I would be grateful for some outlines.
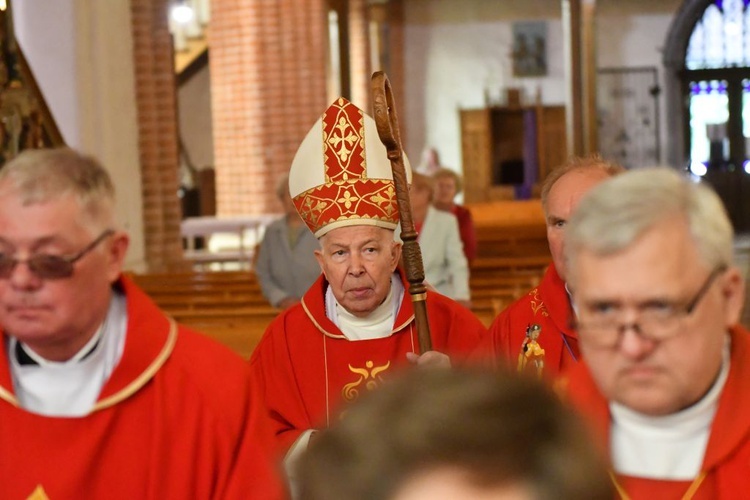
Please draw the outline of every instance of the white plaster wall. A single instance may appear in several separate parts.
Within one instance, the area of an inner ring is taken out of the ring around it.
[[[597,19],[598,51],[598,66],[603,68],[624,67],[656,67],[661,93],[658,100],[659,104],[660,138],[660,163],[666,163],[667,142],[671,134],[682,133],[681,131],[667,131],[666,126],[666,100],[664,96],[664,72],[662,64],[662,50],[672,18],[672,14],[658,14],[619,16],[602,13]]]
[[[14,3],[14,18],[19,42],[67,145],[97,158],[109,171],[117,190],[118,201],[116,211],[117,219],[131,234],[131,244],[125,266],[139,271],[145,267],[141,185],[138,145],[138,129],[136,108],[133,57],[129,0],[108,0],[104,2],[91,2],[87,0],[26,0]]]
[[[131,243],[125,265],[132,270],[145,270],[144,228],[140,161],[138,139],[138,121],[136,104],[134,60],[130,10],[130,0],[108,0],[104,2],[92,2],[88,0],[77,0],[76,9],[77,71],[80,77],[77,89],[79,111],[80,149],[98,158],[110,172],[116,187],[118,200],[117,207],[117,218],[131,236]]]
[[[525,2],[508,2],[477,0],[408,0],[405,5],[405,117],[399,117],[404,128],[405,149],[414,164],[418,164],[424,147],[436,147],[443,164],[461,171],[461,157],[459,109],[485,106],[485,89],[490,88],[490,98],[496,98],[501,87],[522,87],[530,100],[540,88],[544,104],[565,104],[564,45],[560,2],[529,0]],[[644,66],[656,65],[661,77],[661,48],[678,1],[674,0],[662,2],[603,2],[597,14],[598,67]],[[541,78],[512,78],[510,58],[513,21],[546,21],[547,35],[548,76]],[[662,126],[662,152],[665,151],[666,132]]]
[[[66,144],[76,148],[80,143],[79,118],[79,103],[77,90],[75,23],[75,0],[25,0],[13,2],[13,13],[16,36],[34,74],[38,84],[57,123]]]
[[[545,103],[562,104],[565,97],[561,23],[548,23],[548,77],[513,78],[509,55],[512,49],[511,24],[506,22],[486,22],[476,21],[459,25],[409,26],[406,31],[406,102],[404,107],[407,117],[403,120],[407,127],[405,150],[410,157],[418,160],[424,147],[434,147],[439,151],[442,164],[461,170],[461,156],[459,109],[485,107],[485,92],[488,91],[491,99],[499,99],[503,87],[521,87],[527,99],[532,103],[539,89]],[[559,53],[554,52],[559,47]]]
[[[191,160],[198,169],[213,166],[214,162],[211,107],[210,73],[209,66],[207,65],[178,88],[178,107],[180,136]]]

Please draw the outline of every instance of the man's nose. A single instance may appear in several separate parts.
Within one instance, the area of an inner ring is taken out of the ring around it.
[[[638,322],[632,321],[621,325],[620,335],[619,350],[628,357],[634,359],[639,359],[649,354],[653,349],[655,342],[651,339],[643,335],[642,331]]]
[[[355,252],[353,252],[351,256],[349,273],[355,276],[358,276],[364,273],[364,260],[360,255]]]
[[[10,272],[8,279],[14,288],[15,287],[21,289],[29,289],[38,286],[41,280],[30,268],[27,261],[23,260],[17,260]]]

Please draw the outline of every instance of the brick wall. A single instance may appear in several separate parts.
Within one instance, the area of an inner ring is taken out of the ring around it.
[[[177,192],[179,184],[178,175],[178,161],[176,101],[171,37],[167,27],[167,14],[168,0],[131,0],[132,28],[133,32],[136,100],[139,127],[138,136],[140,164],[142,179],[145,257],[149,271],[162,271],[184,267],[180,231],[181,212]]]
[[[288,170],[299,143],[326,106],[326,9],[324,0],[213,0],[212,17],[209,36],[217,199],[217,214],[222,215],[255,214],[281,211],[274,193],[276,179]]]

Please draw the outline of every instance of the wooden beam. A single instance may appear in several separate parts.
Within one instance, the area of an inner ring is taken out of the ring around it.
[[[588,154],[598,151],[597,91],[596,32],[595,18],[596,10],[596,0],[583,0],[581,11],[581,65],[583,89],[583,117],[585,134],[584,139],[584,151]]]
[[[594,22],[596,0],[562,0],[562,11],[565,46],[565,65],[567,85],[566,114],[566,127],[569,153],[573,155],[582,155],[596,151],[598,147],[598,135],[596,111],[596,35]]]

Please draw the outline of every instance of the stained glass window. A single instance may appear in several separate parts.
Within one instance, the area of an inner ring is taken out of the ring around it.
[[[690,103],[691,161],[701,163],[705,165],[726,160],[728,156],[727,124],[729,116],[729,105],[727,91],[727,82],[722,80],[712,80],[710,81],[695,81],[690,83]]]
[[[716,0],[706,9],[702,18],[696,23],[688,45],[686,60],[686,68],[691,69],[701,69],[750,66],[750,0]]]

